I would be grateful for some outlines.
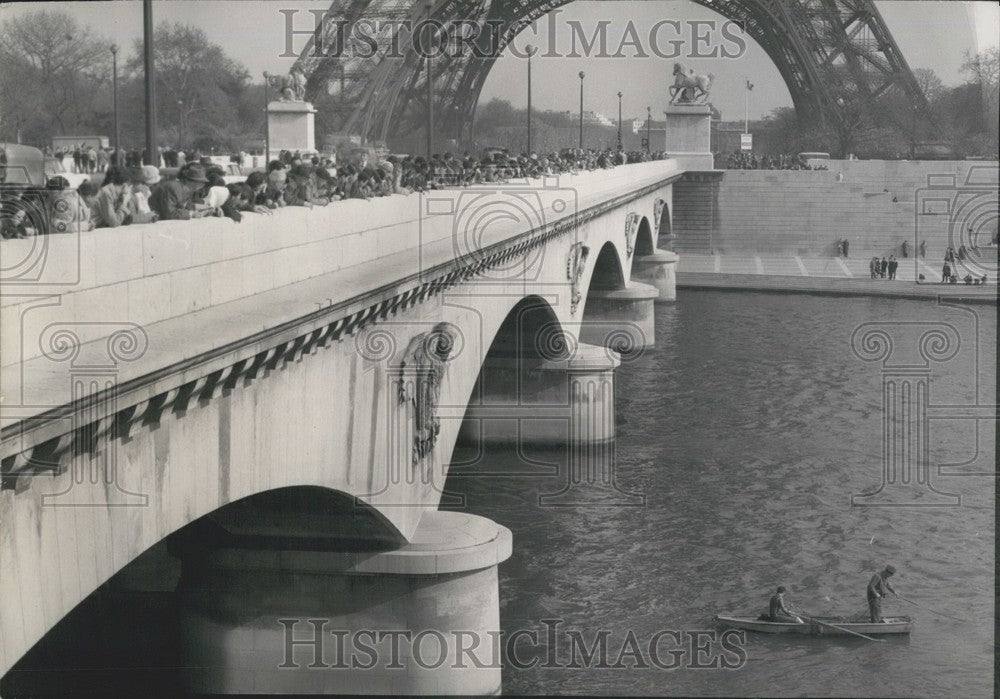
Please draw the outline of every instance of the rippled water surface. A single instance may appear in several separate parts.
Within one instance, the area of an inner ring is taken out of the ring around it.
[[[448,488],[467,495],[467,510],[496,519],[514,532],[514,555],[500,567],[501,621],[505,633],[532,628],[545,638],[543,619],[560,619],[560,631],[577,630],[589,641],[606,629],[613,661],[631,630],[643,647],[657,631],[711,629],[713,615],[730,612],[761,613],[774,586],[784,583],[792,603],[808,613],[856,614],[865,608],[865,586],[873,571],[889,562],[899,570],[893,585],[914,603],[967,621],[952,620],[892,598],[882,613],[911,615],[917,621],[912,635],[875,644],[864,640],[748,635],[745,662],[739,669],[603,669],[599,667],[504,669],[505,693],[554,693],[718,695],[990,696],[993,690],[994,508],[995,424],[989,419],[955,419],[955,406],[995,403],[996,326],[994,306],[941,307],[929,302],[682,290],[676,305],[656,307],[657,345],[617,370],[617,479],[622,490],[646,494],[645,508],[556,508],[539,506],[538,494],[558,490],[561,477],[488,476],[465,470],[474,477],[449,477]],[[951,359],[931,362],[931,458],[934,488],[962,497],[959,507],[851,507],[851,495],[876,490],[882,474],[882,363],[862,361],[851,349],[852,332],[865,322],[893,323],[894,350],[919,359],[919,351],[903,347],[914,322],[952,327],[959,344]],[[518,469],[516,454],[491,453],[490,468]],[[558,657],[566,655],[565,635],[558,635]]]

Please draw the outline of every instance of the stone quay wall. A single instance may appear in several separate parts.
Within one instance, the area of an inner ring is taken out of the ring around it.
[[[838,239],[848,239],[850,257],[900,255],[902,241],[907,240],[911,257],[919,240],[926,240],[927,259],[939,259],[947,247],[971,246],[968,229],[973,226],[973,243],[988,244],[997,231],[997,162],[976,161],[940,161],[812,160],[812,165],[825,164],[828,171],[726,170],[719,191],[720,226],[713,232],[712,251],[721,254],[744,253],[814,257],[836,256]]]

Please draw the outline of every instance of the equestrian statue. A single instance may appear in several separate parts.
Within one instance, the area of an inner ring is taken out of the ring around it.
[[[714,77],[712,73],[705,75],[695,75],[693,69],[686,70],[682,63],[675,63],[673,69],[674,83],[669,87],[671,104],[702,104],[706,102]]]

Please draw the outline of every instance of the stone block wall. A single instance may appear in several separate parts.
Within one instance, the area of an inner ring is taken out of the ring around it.
[[[938,259],[948,246],[970,245],[968,226],[980,244],[987,243],[996,231],[997,163],[969,161],[852,161],[823,160],[827,171],[726,170],[719,192],[720,228],[713,245],[719,253],[789,254],[811,257],[836,256],[836,241],[844,237],[850,241],[850,256],[901,254],[901,243],[907,239],[911,256],[918,240],[926,240],[927,259]],[[677,183],[678,194],[684,185]]]

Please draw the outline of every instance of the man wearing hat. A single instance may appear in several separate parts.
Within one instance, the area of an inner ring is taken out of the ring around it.
[[[133,215],[133,223],[150,223],[158,220],[158,215],[150,209],[149,200],[151,193],[151,188],[158,184],[161,179],[158,168],[153,165],[144,165],[139,168],[135,168],[131,173],[133,186],[131,192]]]
[[[802,619],[795,615],[786,608],[784,600],[784,595],[787,589],[783,586],[777,586],[775,594],[771,597],[769,605],[769,620],[774,622],[797,623],[804,623]]]
[[[870,580],[867,589],[867,597],[870,613],[870,619],[871,623],[881,623],[885,620],[881,617],[880,608],[881,599],[889,592],[897,594],[889,583],[888,578],[896,572],[895,568],[891,565],[887,565],[883,571],[875,573]]]
[[[192,198],[193,194],[208,183],[204,167],[199,164],[191,164],[181,169],[176,180],[161,181],[153,190],[148,202],[151,209],[158,215],[160,220],[186,220],[194,217]]]

